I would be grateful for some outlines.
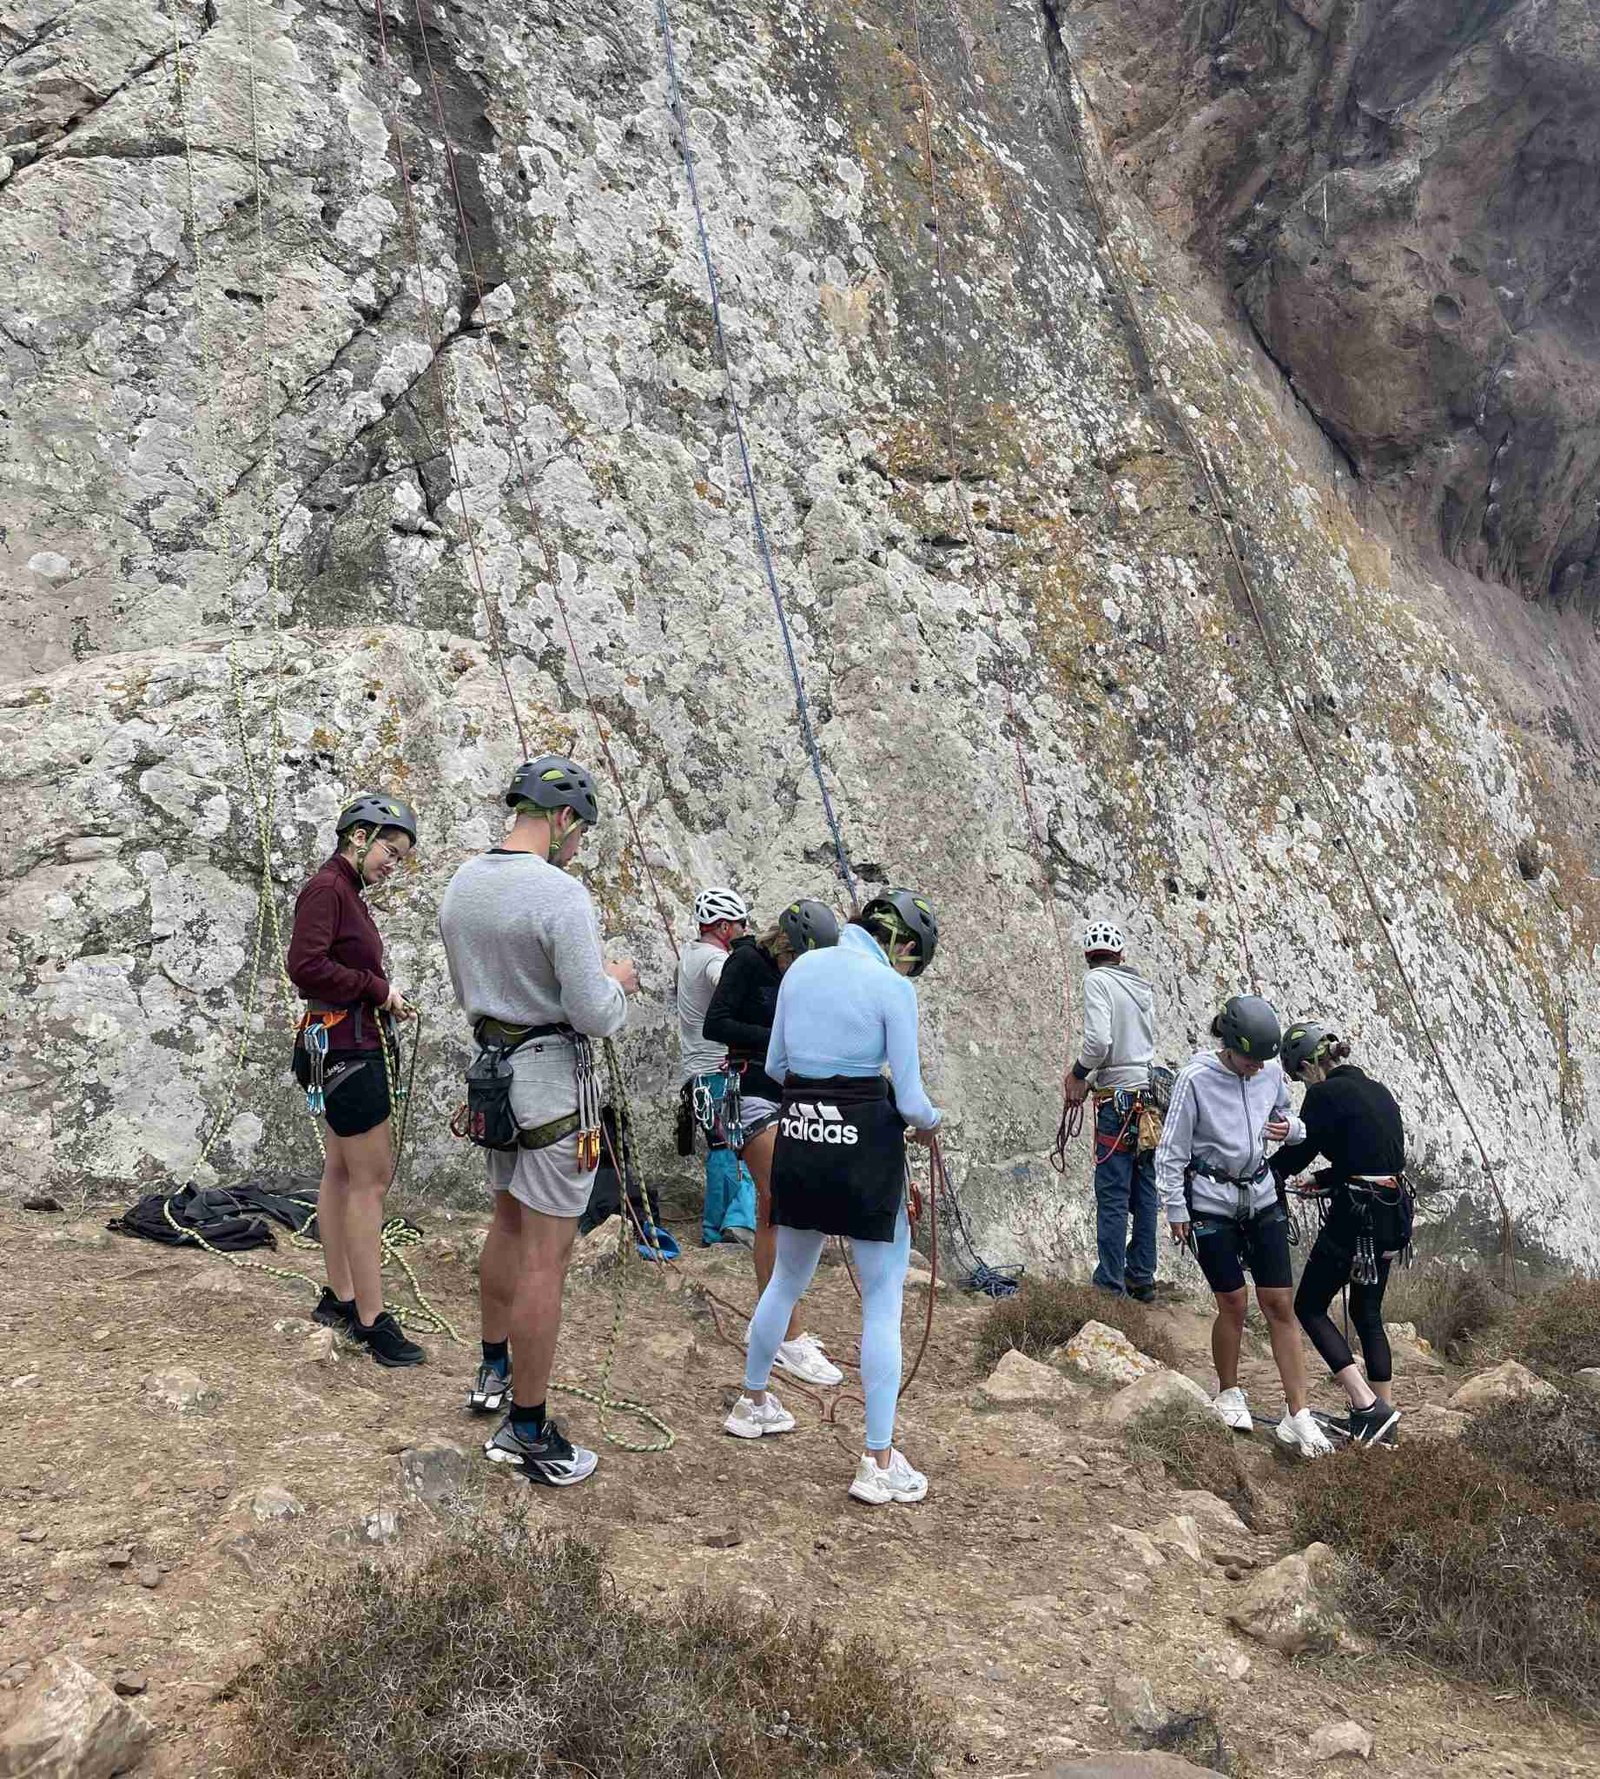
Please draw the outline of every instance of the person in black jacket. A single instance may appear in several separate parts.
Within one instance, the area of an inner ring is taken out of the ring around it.
[[[838,943],[839,926],[833,911],[818,901],[803,899],[790,904],[760,939],[735,938],[702,1027],[707,1040],[727,1046],[729,1068],[740,1072],[740,1122],[744,1141],[737,1151],[756,1184],[757,1223],[753,1255],[759,1291],[765,1291],[775,1265],[776,1236],[771,1220],[770,1176],[783,1089],[766,1074],[765,1064],[782,974],[801,951],[829,947]],[[797,1306],[774,1364],[805,1383],[829,1388],[843,1382],[843,1372],[828,1360],[818,1340],[801,1328]]]
[[[1392,1093],[1348,1061],[1352,1049],[1324,1025],[1308,1022],[1292,1026],[1283,1040],[1282,1059],[1286,1074],[1308,1086],[1300,1112],[1306,1139],[1278,1150],[1271,1162],[1281,1184],[1299,1173],[1320,1154],[1330,1165],[1317,1173],[1313,1195],[1326,1201],[1325,1220],[1303,1272],[1293,1303],[1298,1320],[1350,1400],[1352,1414],[1341,1426],[1355,1444],[1393,1443],[1400,1414],[1391,1401],[1392,1357],[1383,1322],[1383,1298],[1393,1257],[1410,1246],[1412,1199],[1404,1178],[1405,1150],[1402,1116]],[[1334,1296],[1349,1285],[1349,1317],[1358,1334],[1366,1364],[1364,1378],[1346,1339],[1329,1313]]]

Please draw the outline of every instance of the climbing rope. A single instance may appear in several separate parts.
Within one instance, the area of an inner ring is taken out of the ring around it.
[[[819,791],[838,871],[854,911],[860,906],[856,879],[825,778],[821,754],[812,723],[810,707],[789,621],[777,578],[759,498],[723,317],[720,288],[700,194],[678,66],[668,0],[655,0],[665,58],[669,106],[687,182],[709,294],[714,338],[721,367],[758,553],[781,636],[802,736]]]
[[[1363,860],[1353,844],[1349,828],[1284,672],[1257,588],[1231,524],[1217,468],[1180,407],[1152,379],[1150,388],[1202,481],[1207,506],[1226,551],[1260,639],[1264,661],[1297,742],[1306,759],[1336,841],[1350,862],[1365,903],[1383,938],[1431,1058],[1475,1146],[1499,1214],[1502,1263],[1510,1285],[1515,1275],[1515,1235],[1513,1218],[1485,1142],[1444,1057],[1411,972]],[[1148,333],[1116,251],[1108,199],[1095,178],[1076,123],[1069,121],[1066,135],[1097,217],[1106,261],[1121,294],[1123,309],[1147,367],[1157,364]],[[1087,111],[1087,103],[1069,61],[1066,84],[1074,107]]]

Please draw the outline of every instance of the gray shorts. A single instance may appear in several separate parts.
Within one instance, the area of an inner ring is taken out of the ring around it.
[[[782,1109],[776,1102],[757,1096],[741,1097],[741,1117],[746,1140],[759,1134],[777,1122]]]
[[[487,1153],[488,1184],[493,1193],[505,1192],[530,1209],[553,1217],[580,1218],[588,1207],[596,1173],[578,1164],[578,1138],[576,1132],[545,1148]],[[566,1039],[551,1037],[528,1043],[513,1054],[512,1110],[520,1126],[533,1129],[577,1109],[573,1046]]]

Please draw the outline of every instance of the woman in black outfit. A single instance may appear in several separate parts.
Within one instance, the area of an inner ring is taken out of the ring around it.
[[[702,1027],[708,1040],[728,1046],[729,1067],[740,1072],[740,1120],[745,1139],[737,1152],[755,1180],[757,1215],[753,1258],[760,1292],[769,1284],[775,1262],[776,1236],[771,1220],[770,1176],[783,1090],[764,1071],[782,974],[800,952],[837,945],[839,932],[837,916],[822,902],[803,898],[785,907],[775,924],[757,939],[735,939]],[[817,1338],[802,1331],[797,1305],[774,1362],[777,1367],[814,1386],[831,1387],[843,1382],[843,1373],[827,1359]]]
[[[1315,1195],[1326,1199],[1325,1219],[1295,1293],[1294,1307],[1301,1325],[1349,1398],[1352,1412],[1343,1427],[1354,1444],[1393,1443],[1399,1415],[1390,1398],[1392,1356],[1383,1321],[1383,1298],[1393,1258],[1410,1246],[1413,1202],[1404,1178],[1404,1131],[1399,1108],[1391,1092],[1348,1061],[1352,1049],[1325,1026],[1306,1022],[1289,1028],[1281,1054],[1285,1072],[1308,1087],[1299,1113],[1307,1132],[1305,1140],[1278,1150],[1271,1164],[1281,1183],[1298,1174],[1320,1154],[1331,1164],[1316,1175]],[[1367,1366],[1364,1378],[1345,1337],[1329,1313],[1333,1298],[1349,1284],[1349,1317],[1356,1330]]]

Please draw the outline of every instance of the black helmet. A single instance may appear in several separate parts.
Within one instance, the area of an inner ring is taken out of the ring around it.
[[[836,914],[825,904],[814,899],[800,899],[785,907],[778,916],[778,926],[795,954],[838,945],[840,927]]]
[[[396,828],[406,833],[413,845],[417,844],[418,832],[415,812],[408,803],[383,792],[364,792],[356,795],[341,810],[336,823],[336,834],[342,837],[349,829],[359,826],[376,829]]]
[[[883,893],[871,899],[862,910],[861,920],[869,922],[875,917],[889,917],[891,924],[899,926],[917,943],[918,955],[911,976],[919,976],[931,962],[937,946],[938,924],[931,906],[926,899],[907,889],[895,889]]]
[[[1296,1078],[1304,1064],[1317,1060],[1323,1051],[1336,1040],[1337,1035],[1324,1025],[1314,1022],[1302,1022],[1292,1025],[1284,1035],[1280,1055],[1281,1062],[1287,1074]]]
[[[1231,997],[1225,1004],[1214,1029],[1224,1048],[1257,1061],[1266,1061],[1278,1055],[1282,1044],[1282,1031],[1277,1013],[1268,1001],[1256,994]]]
[[[571,808],[583,823],[594,824],[598,818],[599,808],[593,780],[589,773],[564,756],[548,755],[519,765],[506,794],[505,803],[512,808],[525,801],[545,810]]]

